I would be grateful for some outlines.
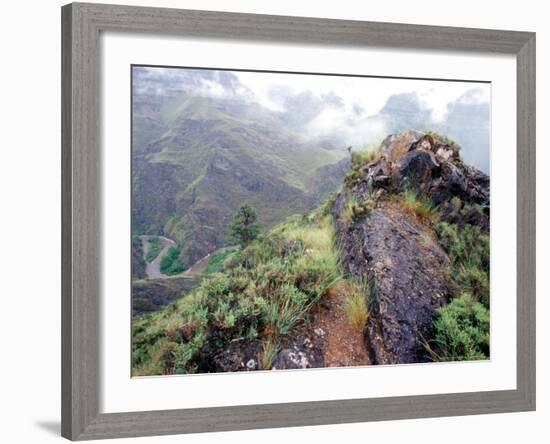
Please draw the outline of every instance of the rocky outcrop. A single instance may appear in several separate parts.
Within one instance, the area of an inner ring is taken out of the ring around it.
[[[323,354],[323,338],[316,333],[309,335],[300,334],[293,337],[284,338],[279,351],[274,359],[270,368],[275,370],[315,368],[324,367]],[[212,360],[209,352],[203,352],[198,364],[203,371],[210,372],[248,371],[261,369],[262,343],[258,340],[244,341],[231,343],[228,347],[215,353]]]
[[[381,145],[379,158],[362,166],[358,177],[339,193],[333,208],[342,265],[346,273],[358,279],[367,280],[370,293],[370,313],[366,334],[371,353],[371,360],[376,364],[416,363],[430,361],[425,345],[433,336],[433,324],[437,308],[448,302],[451,295],[451,265],[431,226],[403,208],[397,195],[406,190],[413,190],[420,196],[424,196],[437,206],[440,217],[451,222],[457,218],[473,221],[484,230],[489,231],[489,179],[487,175],[461,162],[457,147],[435,135],[425,135],[411,130],[402,134],[389,136]],[[357,211],[350,221],[349,202],[365,211]]]
[[[273,369],[295,369],[316,368],[324,366],[322,347],[324,332],[314,332],[312,336],[300,335],[290,339],[284,347],[278,354],[273,364]]]
[[[380,162],[390,163],[393,176],[392,186],[399,191],[410,188],[427,195],[435,205],[443,205],[453,198],[459,198],[463,203],[474,204],[488,207],[490,198],[489,176],[473,167],[465,164],[461,161],[457,146],[437,135],[422,135],[413,131],[408,131],[400,135],[389,136],[382,144]],[[368,170],[376,169],[376,165],[367,166]],[[416,138],[405,151],[408,143]]]
[[[371,291],[371,311],[367,328],[372,361],[377,364],[389,364],[423,362],[429,359],[422,342],[432,336],[435,310],[448,301],[450,293],[449,282],[450,263],[446,254],[433,238],[431,233],[409,216],[382,204],[364,219],[349,226],[337,218],[337,231],[340,244],[342,265],[349,274],[359,279],[366,279]],[[343,194],[336,202],[335,211],[340,215],[345,198]]]
[[[260,370],[258,357],[261,352],[261,345],[260,341],[255,340],[250,342],[238,342],[232,343],[225,349],[216,353],[212,359],[209,350],[204,350],[199,360],[199,366],[203,372],[224,372],[245,371]]]

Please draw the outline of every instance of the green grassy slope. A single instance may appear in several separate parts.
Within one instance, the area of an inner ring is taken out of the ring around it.
[[[224,262],[223,271],[205,277],[197,289],[181,299],[157,312],[136,317],[133,323],[133,375],[175,374],[220,371],[216,356],[232,343],[238,342],[241,347],[257,347],[260,351],[259,361],[268,369],[282,341],[308,319],[310,310],[329,288],[341,279],[337,251],[333,246],[334,232],[331,215],[320,210],[306,217],[294,217],[277,226],[266,236],[255,241],[243,251],[235,252]]]

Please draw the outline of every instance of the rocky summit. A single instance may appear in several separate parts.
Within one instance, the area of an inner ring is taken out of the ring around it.
[[[477,226],[486,234],[489,229],[489,177],[482,172],[461,162],[457,145],[436,134],[425,134],[410,130],[400,134],[388,136],[382,143],[378,154],[374,159],[359,166],[348,177],[347,186],[338,194],[333,210],[342,264],[346,272],[358,279],[366,280],[370,288],[370,315],[366,331],[366,341],[370,349],[373,364],[394,364],[432,361],[428,344],[434,333],[434,322],[438,308],[448,303],[453,293],[451,260],[441,244],[428,215],[437,208],[439,220],[454,223],[464,221]],[[399,196],[408,192],[416,201],[408,207]]]

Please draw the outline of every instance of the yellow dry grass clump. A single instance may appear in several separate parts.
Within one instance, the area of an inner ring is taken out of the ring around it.
[[[404,192],[401,204],[405,211],[410,214],[417,217],[420,221],[425,223],[430,221],[437,213],[437,210],[428,198],[419,195],[414,191],[409,189]]]
[[[368,304],[368,298],[369,292],[368,287],[365,283],[346,280],[343,286],[343,290],[347,295],[345,310],[347,316],[350,323],[354,329],[361,333],[365,330],[368,320],[369,315]]]

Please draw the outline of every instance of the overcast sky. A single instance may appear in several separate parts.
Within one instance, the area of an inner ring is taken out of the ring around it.
[[[434,119],[443,120],[447,112],[448,104],[456,101],[470,91],[475,91],[475,101],[488,103],[490,100],[490,85],[481,83],[433,81],[419,80],[357,77],[285,74],[275,73],[234,72],[241,82],[251,90],[262,104],[273,109],[283,110],[269,92],[282,87],[296,94],[310,91],[319,96],[325,95],[331,92],[340,97],[343,101],[348,111],[352,111],[354,103],[359,104],[367,114],[375,114],[380,111],[390,96],[402,93],[415,92],[423,105],[431,109]]]
[[[462,145],[464,159],[489,173],[490,132],[490,84],[480,83],[315,75],[227,71],[169,68],[136,68],[134,72],[134,91],[162,94],[162,92],[184,90],[190,94],[222,98],[232,98],[255,102],[270,110],[286,115],[289,123],[305,137],[331,137],[340,143],[361,146],[377,144],[389,133],[403,130],[410,127],[420,130],[435,130],[445,133]]]

